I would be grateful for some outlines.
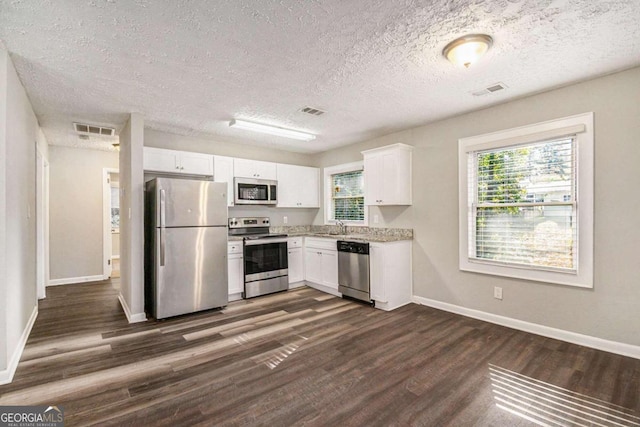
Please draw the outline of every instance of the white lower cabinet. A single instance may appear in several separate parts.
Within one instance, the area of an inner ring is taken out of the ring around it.
[[[370,287],[371,299],[375,301],[375,307],[388,311],[410,303],[412,299],[411,241],[404,241],[370,244]]]
[[[305,241],[304,257],[305,273],[305,279],[310,286],[329,293],[340,296],[341,295],[338,291],[338,270],[337,249],[336,240],[329,239],[307,238]]]
[[[242,299],[242,294],[244,291],[244,282],[243,249],[242,242],[228,242],[228,283],[229,301],[232,301]]]
[[[302,237],[288,238],[288,269],[289,289],[299,287],[304,285],[304,258],[302,244]]]

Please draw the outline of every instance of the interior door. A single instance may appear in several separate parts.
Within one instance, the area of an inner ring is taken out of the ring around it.
[[[227,305],[228,299],[227,242],[227,229],[223,227],[186,227],[184,228],[174,228],[156,229],[156,241],[160,243],[156,247],[157,271],[155,315],[158,319]]]

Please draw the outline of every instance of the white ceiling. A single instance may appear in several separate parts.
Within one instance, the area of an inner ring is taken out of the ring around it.
[[[267,145],[293,151],[316,152],[359,141],[584,79],[640,65],[640,1],[636,0],[462,0],[298,0],[263,1],[255,0],[202,1],[174,0],[72,0],[40,1],[0,0],[0,39],[8,49],[50,144],[90,147],[110,147],[109,141],[81,141],[73,132],[73,120],[122,128],[130,111],[143,113],[146,127],[181,134],[206,134],[218,139]],[[456,68],[441,56],[442,47],[455,38],[469,33],[486,33],[494,38],[494,46],[481,62],[469,69]],[[316,141],[302,142],[228,128],[228,123],[233,117],[318,133]],[[470,93],[497,82],[504,82],[509,89],[477,98]],[[297,110],[308,105],[328,111],[321,117],[306,115]]]

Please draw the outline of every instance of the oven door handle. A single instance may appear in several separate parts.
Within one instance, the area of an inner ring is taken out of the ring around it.
[[[244,243],[245,246],[250,246],[267,244],[276,243],[287,243],[288,240],[285,238],[279,239],[281,238],[269,238],[265,239],[245,240]]]

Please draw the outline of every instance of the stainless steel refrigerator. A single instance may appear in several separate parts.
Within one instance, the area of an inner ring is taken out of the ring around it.
[[[166,178],[156,178],[147,182],[145,188],[145,307],[148,313],[158,319],[224,306],[228,303],[227,240],[227,184],[207,181]]]

